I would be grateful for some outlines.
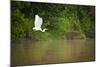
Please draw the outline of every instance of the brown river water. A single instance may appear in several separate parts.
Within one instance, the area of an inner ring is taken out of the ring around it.
[[[77,62],[92,61],[96,60],[95,59],[95,40],[93,39],[88,39],[72,40],[67,40],[61,39],[59,40],[48,40],[35,42],[33,41],[27,40],[20,44],[11,44],[11,65],[30,65],[45,64],[58,63],[62,63]]]

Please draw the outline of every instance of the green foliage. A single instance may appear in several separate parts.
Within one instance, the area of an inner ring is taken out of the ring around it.
[[[17,1],[12,1],[11,4],[11,34],[12,34],[11,36],[12,42],[21,41],[26,38],[34,39],[39,40],[43,40],[49,38],[56,38],[56,39],[64,36],[68,32],[77,31],[83,34],[88,35],[85,33],[90,32],[94,33],[95,31],[95,19],[94,14],[95,10],[94,8],[96,7],[92,6],[85,6],[71,5],[59,4],[37,3]],[[43,18],[43,23],[42,27],[43,29],[46,28],[48,29],[48,31],[44,33],[39,31],[37,32],[33,31],[32,29],[34,26],[34,19],[36,14],[37,14]]]

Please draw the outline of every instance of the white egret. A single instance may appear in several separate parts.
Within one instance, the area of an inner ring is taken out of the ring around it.
[[[44,28],[43,31],[41,27],[43,23],[43,21],[42,17],[40,17],[37,15],[35,15],[35,24],[34,22],[35,26],[34,24],[35,27],[33,27],[33,30],[44,32],[47,30],[49,29]]]

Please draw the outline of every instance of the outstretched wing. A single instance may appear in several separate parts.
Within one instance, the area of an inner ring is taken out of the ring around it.
[[[42,18],[41,18],[37,15],[35,15],[35,27],[40,27],[40,29],[43,21],[42,20]]]

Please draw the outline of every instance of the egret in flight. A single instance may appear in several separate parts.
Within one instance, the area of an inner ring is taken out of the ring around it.
[[[33,27],[33,30],[44,32],[47,30],[49,29],[44,28],[43,31],[41,27],[43,23],[43,21],[42,17],[40,17],[37,15],[35,15],[35,21],[34,26],[36,27]]]

